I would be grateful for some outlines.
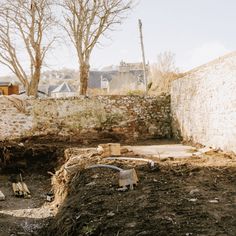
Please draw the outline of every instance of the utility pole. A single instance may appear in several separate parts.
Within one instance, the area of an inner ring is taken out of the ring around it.
[[[146,96],[148,92],[147,76],[146,65],[145,55],[144,48],[143,37],[142,28],[142,24],[141,19],[138,20],[139,24],[140,37],[141,47],[142,54],[143,68],[144,77],[145,91]]]

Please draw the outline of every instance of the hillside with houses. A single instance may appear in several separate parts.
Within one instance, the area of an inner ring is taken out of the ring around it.
[[[142,63],[128,63],[121,61],[120,66],[109,66],[105,67],[100,70],[91,70],[89,73],[88,86],[88,90],[89,94],[126,94],[132,91],[140,91],[144,90],[144,76]],[[79,79],[79,71],[71,69],[63,69],[61,70],[52,70],[43,72],[41,78],[38,89],[38,97],[67,97],[79,95],[78,94],[80,84]],[[19,94],[24,94],[25,92],[23,87],[18,81],[16,77],[12,76],[6,77],[0,77],[0,82],[5,85],[10,84],[15,84],[19,86]],[[147,65],[147,69],[149,72],[149,65]]]

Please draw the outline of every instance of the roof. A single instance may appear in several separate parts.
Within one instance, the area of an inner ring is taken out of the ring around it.
[[[75,88],[74,90],[68,83],[64,82],[62,84],[57,87],[53,90],[52,89],[51,93],[56,93],[71,92],[75,92]]]
[[[118,71],[91,71],[89,72],[88,87],[91,88],[101,88],[101,77],[105,78],[109,81],[111,81],[112,80],[114,76],[118,74]]]
[[[12,83],[10,82],[0,82],[0,86],[8,86],[6,87],[12,86]]]
[[[48,94],[50,95],[52,91],[56,89],[58,86],[59,85],[49,85],[48,88]]]

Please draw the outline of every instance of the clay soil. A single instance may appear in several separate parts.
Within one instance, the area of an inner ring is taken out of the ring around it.
[[[46,235],[96,235],[113,236],[170,235],[236,235],[236,168],[229,165],[219,167],[206,165],[198,161],[195,165],[188,162],[182,163],[175,162],[159,163],[153,171],[148,167],[143,165],[135,167],[140,180],[138,186],[132,191],[119,192],[117,188],[117,176],[111,170],[100,170],[96,169],[82,172],[78,177],[74,179],[70,190],[70,194],[59,210],[59,212],[47,229]],[[119,163],[115,162],[116,165],[126,168],[133,167]]]

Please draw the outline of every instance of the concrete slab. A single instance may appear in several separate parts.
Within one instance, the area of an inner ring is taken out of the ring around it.
[[[194,153],[198,150],[197,149],[191,146],[187,146],[180,144],[166,144],[164,145],[157,145],[137,146],[126,146],[124,147],[131,151],[132,151],[136,154],[140,155],[144,155],[148,157],[157,158],[188,158],[192,157],[193,153]]]

